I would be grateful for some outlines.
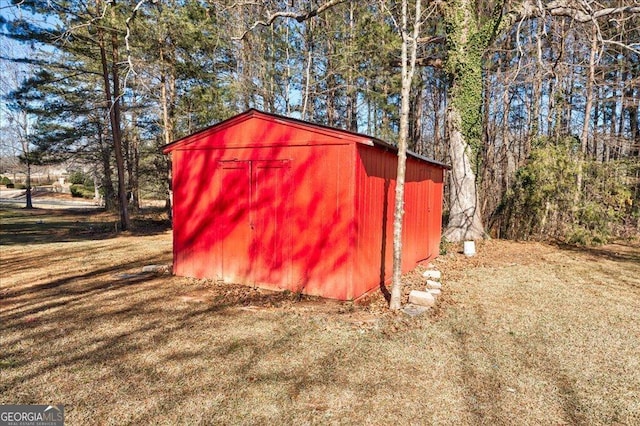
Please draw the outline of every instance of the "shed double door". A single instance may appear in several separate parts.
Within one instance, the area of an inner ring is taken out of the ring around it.
[[[290,233],[285,222],[288,216],[290,187],[289,176],[290,164],[288,160],[253,160],[245,161],[233,160],[231,161],[219,161],[217,169],[219,198],[222,204],[221,216],[217,222],[219,249],[216,256],[218,274],[226,282],[246,283],[279,288],[288,288],[290,277]]]

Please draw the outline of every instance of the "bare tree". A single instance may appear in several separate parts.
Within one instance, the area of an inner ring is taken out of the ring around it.
[[[0,131],[0,138],[2,145],[2,150],[20,159],[20,163],[24,166],[25,174],[25,191],[26,201],[25,206],[28,210],[33,208],[32,200],[31,173],[32,162],[30,136],[32,119],[25,106],[11,96],[11,92],[17,89],[27,77],[29,72],[27,64],[21,64],[5,59],[0,59],[0,97],[2,101],[0,120],[2,124]],[[4,41],[1,51],[15,53],[16,45]]]
[[[422,0],[415,0],[413,7],[413,19],[410,25],[409,0],[401,0],[401,15],[398,30],[402,38],[401,51],[401,94],[400,125],[398,141],[398,154],[394,216],[393,239],[393,263],[392,288],[390,302],[390,309],[397,310],[401,308],[402,302],[403,289],[402,276],[402,235],[404,211],[404,192],[406,168],[406,159],[409,136],[409,121],[411,90],[415,71],[419,36],[423,21]]]

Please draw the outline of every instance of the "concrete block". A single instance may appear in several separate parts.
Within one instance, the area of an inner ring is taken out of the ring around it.
[[[430,293],[425,291],[412,290],[409,295],[409,302],[415,305],[422,306],[430,307],[435,305],[435,300],[434,296]]]
[[[428,289],[430,290],[426,290],[433,296],[436,297],[440,295],[441,294],[441,290],[439,289]]]
[[[442,284],[439,282],[432,280],[427,279],[426,284],[427,289],[440,289],[442,288]]]
[[[145,273],[151,273],[162,274],[167,273],[170,271],[170,267],[167,265],[147,265],[142,268],[142,272]]]
[[[423,306],[419,306],[409,303],[402,308],[402,312],[412,317],[415,317],[421,315],[426,312],[430,308]]]
[[[441,272],[437,270],[426,270],[423,274],[424,277],[428,279],[439,281],[441,278]]]

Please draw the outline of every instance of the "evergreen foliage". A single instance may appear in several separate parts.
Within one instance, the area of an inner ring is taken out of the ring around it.
[[[517,170],[514,185],[506,194],[502,207],[506,211],[508,219],[503,225],[502,236],[515,239],[556,239],[567,243],[584,244],[602,244],[626,233],[625,225],[633,227],[633,221],[638,215],[638,199],[633,199],[632,185],[638,166],[628,161],[615,161],[604,163],[591,160],[584,161],[583,168],[585,179],[583,191],[578,192],[575,182],[579,168],[579,141],[572,137],[566,137],[554,144],[542,139],[540,146],[532,150],[526,165]]]
[[[73,197],[91,199],[95,197],[94,187],[90,186],[88,187],[84,185],[80,184],[75,184],[70,186],[70,190]]]

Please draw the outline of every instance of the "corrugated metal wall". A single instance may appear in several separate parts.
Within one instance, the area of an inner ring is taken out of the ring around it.
[[[370,147],[358,145],[358,171],[356,175],[356,209],[357,247],[355,274],[358,281],[368,283],[366,291],[370,290],[391,277],[393,260],[393,217],[395,205],[395,181],[397,169],[397,154]],[[408,158],[405,182],[405,211],[403,229],[403,271],[407,272],[416,266],[416,263],[436,256],[438,252],[441,228],[441,199],[441,188],[437,188],[437,183],[433,175],[442,175],[442,169],[415,159]]]
[[[349,298],[351,275],[353,212],[351,181],[352,169],[352,145],[330,145],[326,146],[289,147],[279,146],[248,150],[236,148],[213,150],[178,151],[174,157],[174,264],[176,275],[215,278],[230,282],[243,283],[341,299]]]

